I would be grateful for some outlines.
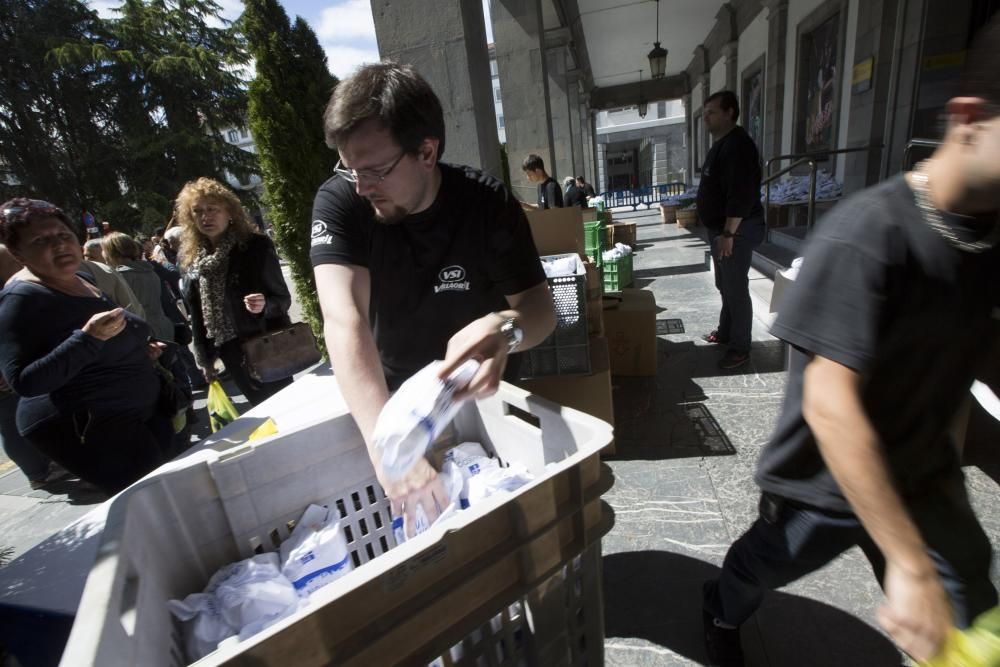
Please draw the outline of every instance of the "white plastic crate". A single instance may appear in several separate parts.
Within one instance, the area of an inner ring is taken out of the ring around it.
[[[186,665],[179,625],[170,617],[165,601],[200,591],[217,568],[261,550],[274,550],[310,502],[339,508],[357,569],[312,595],[310,606],[247,641],[228,643],[197,664],[427,664],[439,656],[443,665],[600,664],[603,654],[599,541],[610,528],[611,511],[599,498],[611,485],[610,469],[600,463],[598,452],[612,440],[611,426],[593,417],[558,406],[504,382],[496,396],[463,407],[441,446],[468,440],[477,441],[503,461],[521,461],[537,478],[513,495],[494,497],[396,548],[392,539],[388,503],[377,484],[362,438],[349,414],[339,413],[286,433],[221,452],[200,452],[188,466],[151,477],[113,500],[96,564],[90,573],[62,665],[140,665],[151,667]],[[449,649],[461,643],[460,654]]]

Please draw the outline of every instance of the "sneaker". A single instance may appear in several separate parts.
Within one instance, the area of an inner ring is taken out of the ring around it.
[[[728,350],[719,362],[718,364],[719,368],[726,370],[731,370],[744,366],[750,359],[750,353],[733,350]]]
[[[728,344],[728,339],[722,337],[718,330],[714,330],[708,334],[702,336],[702,340],[703,340],[711,344]]]
[[[32,490],[39,490],[54,482],[75,477],[75,475],[58,464],[54,462],[50,462],[47,470],[43,475],[29,480],[29,485]]]
[[[731,628],[721,627],[718,621],[707,611],[703,610],[704,643],[708,660],[707,664],[712,667],[745,667],[744,655],[741,644],[739,628]]]

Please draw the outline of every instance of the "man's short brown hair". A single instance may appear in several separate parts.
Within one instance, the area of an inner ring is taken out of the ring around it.
[[[387,61],[361,67],[349,78],[339,83],[334,89],[324,115],[324,132],[327,145],[336,149],[359,127],[368,120],[376,120],[391,133],[395,141],[407,154],[416,154],[426,137],[438,139],[437,159],[441,159],[445,146],[445,129],[441,103],[427,81],[411,66]]]

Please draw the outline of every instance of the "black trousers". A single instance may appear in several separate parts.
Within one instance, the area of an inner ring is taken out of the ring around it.
[[[726,623],[738,626],[748,619],[760,605],[765,590],[778,588],[821,568],[855,544],[861,547],[881,583],[886,566],[883,557],[854,514],[837,514],[790,503],[764,493],[759,519],[728,550],[719,579],[706,585],[704,609]],[[969,505],[962,474],[958,472],[935,489],[907,501],[909,511],[928,547],[953,607],[958,628],[967,627],[978,615],[997,605],[997,592],[990,579],[991,545]]]
[[[134,410],[112,414],[96,414],[86,411],[56,416],[38,425],[24,437],[43,453],[67,469],[112,496],[174,456],[173,433],[169,418],[152,406],[147,410]]]
[[[219,355],[232,378],[246,398],[254,407],[292,383],[292,378],[266,383],[261,383],[251,378],[246,369],[242,347],[239,339],[234,339],[223,344],[219,349]]]
[[[715,284],[721,295],[722,305],[720,312],[718,329],[721,340],[728,342],[730,349],[740,352],[749,352],[751,347],[751,333],[753,313],[748,278],[753,251],[764,240],[765,226],[762,218],[751,218],[741,222],[734,240],[732,255],[724,258],[719,256],[718,241],[722,230],[707,229],[715,273]]]

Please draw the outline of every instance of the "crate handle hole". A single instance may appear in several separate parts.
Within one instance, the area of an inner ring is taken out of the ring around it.
[[[506,416],[515,418],[520,420],[540,431],[541,429],[541,420],[536,416],[525,410],[506,402],[503,403],[504,413]]]
[[[139,588],[139,579],[138,575],[130,575],[125,578],[123,586],[121,598],[120,617],[121,624],[126,634],[130,637],[134,636],[136,627],[138,594]]]

